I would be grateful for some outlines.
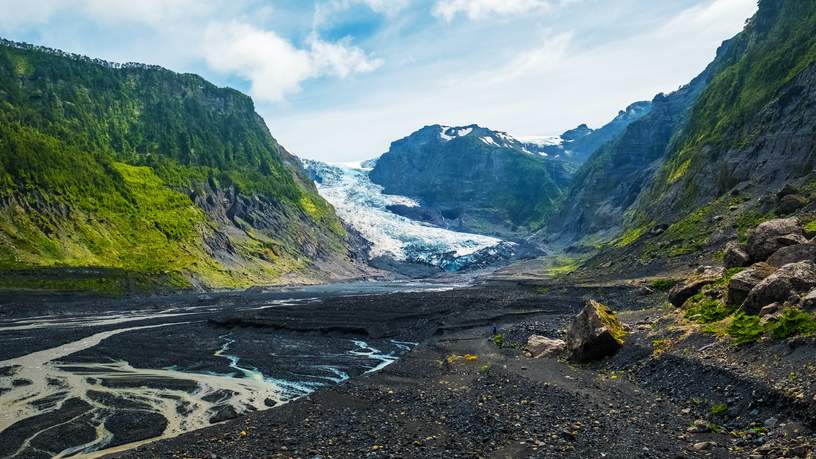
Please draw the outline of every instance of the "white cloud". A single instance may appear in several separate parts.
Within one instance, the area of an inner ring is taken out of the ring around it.
[[[259,99],[270,102],[281,102],[287,95],[299,92],[302,81],[323,76],[346,78],[354,74],[370,72],[380,67],[384,61],[370,58],[364,51],[351,45],[348,39],[333,43],[327,42],[314,35],[308,38],[308,49],[299,49],[272,31],[264,30],[252,25],[235,21],[227,23],[212,23],[207,28],[201,50],[207,63],[212,69],[224,73],[236,73],[251,83],[251,95]]]
[[[329,1],[316,3],[313,18],[313,27],[316,29],[331,22],[331,18],[336,14],[349,9],[356,5],[365,5],[373,11],[388,17],[394,17],[398,13],[408,7],[412,0],[329,0]]]
[[[345,78],[353,74],[371,72],[383,65],[383,59],[371,59],[364,51],[359,48],[351,46],[351,41],[347,38],[335,43],[323,41],[315,35],[309,38],[310,50],[310,56],[316,74],[327,74],[341,78]]]
[[[106,24],[139,23],[155,26],[191,16],[200,16],[211,12],[218,2],[200,2],[196,0],[142,0],[134,1],[102,0],[39,0],[35,2],[28,0],[0,0],[0,11],[4,11],[0,19],[0,25],[10,29],[42,24],[56,15],[69,11],[78,12],[98,22]]]
[[[491,69],[489,73],[492,77],[491,81],[497,83],[517,77],[556,71],[568,56],[568,51],[573,38],[573,32],[564,32],[547,37],[542,44],[534,48],[522,51],[508,64],[501,69]]]
[[[443,18],[447,21],[451,21],[460,13],[466,15],[469,19],[476,20],[491,16],[520,14],[536,10],[545,9],[551,6],[549,2],[545,0],[437,0],[432,11],[435,16]]]
[[[658,32],[662,36],[674,37],[691,29],[697,29],[709,34],[715,34],[720,35],[729,33],[742,27],[745,18],[750,17],[756,10],[756,0],[715,0],[706,5],[699,4],[683,11],[662,27]]]
[[[374,11],[385,14],[393,14],[409,6],[410,0],[363,0],[361,1]]]

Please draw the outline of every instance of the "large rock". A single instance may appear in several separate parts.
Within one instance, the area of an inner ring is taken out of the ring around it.
[[[786,215],[791,214],[803,207],[807,204],[806,198],[801,195],[797,194],[790,194],[784,196],[780,198],[777,204],[777,213],[781,215]]]
[[[721,278],[724,274],[724,268],[720,267],[715,267],[708,266],[698,268],[697,272],[684,281],[677,284],[669,291],[669,301],[675,306],[679,307],[683,305],[685,301],[700,291],[704,286],[715,282]]]
[[[724,260],[724,264],[726,268],[744,267],[750,263],[750,257],[744,246],[735,241],[731,241],[725,246]]]
[[[615,313],[599,302],[590,299],[583,310],[576,316],[567,333],[566,346],[571,359],[581,362],[586,362],[600,359],[615,354],[623,345],[625,332]]]
[[[762,223],[748,233],[747,251],[753,261],[764,261],[771,255],[782,247],[807,242],[803,235],[803,231],[797,218],[791,217],[792,218],[776,219]]]
[[[729,282],[726,302],[732,306],[739,306],[744,302],[751,290],[763,280],[775,272],[776,268],[764,262],[760,262],[755,264],[743,271],[734,275]]]
[[[806,243],[802,244],[797,244],[780,248],[768,258],[767,263],[777,268],[790,263],[795,263],[801,261],[816,261],[816,244],[810,243]]]
[[[555,355],[559,353],[565,349],[566,344],[564,340],[556,339],[552,339],[538,335],[533,335],[528,338],[527,343],[523,350],[526,355],[533,358],[547,357]]]
[[[775,272],[757,284],[749,293],[743,305],[745,311],[752,314],[757,314],[764,306],[776,302],[783,303],[787,301],[798,302],[801,296],[811,291],[816,285],[816,264],[810,260],[785,265]]]
[[[810,311],[816,310],[816,289],[812,290],[803,297],[800,304],[803,309]]]

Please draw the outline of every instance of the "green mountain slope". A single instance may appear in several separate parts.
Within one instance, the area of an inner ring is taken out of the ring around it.
[[[180,285],[198,283],[215,287],[237,286],[351,274],[356,270],[351,244],[359,243],[343,226],[328,203],[323,200],[292,157],[272,137],[248,97],[234,90],[215,87],[200,77],[137,64],[123,66],[5,41],[0,44],[0,270],[49,267],[108,267],[143,278],[159,275]]]
[[[572,166],[567,162],[549,159],[527,150],[525,144],[503,133],[474,125],[463,127],[446,127],[434,125],[425,127],[407,137],[392,143],[390,150],[379,158],[370,174],[372,181],[383,186],[386,193],[410,196],[421,201],[423,208],[439,214],[435,222],[454,229],[511,238],[523,236],[540,227],[560,199],[569,179]]]
[[[711,253],[729,240],[743,237],[747,228],[776,215],[786,215],[798,209],[782,204],[781,196],[792,193],[806,215],[816,196],[813,169],[816,159],[816,0],[761,0],[757,14],[747,22],[745,30],[726,43],[704,74],[707,83],[685,109],[686,114],[658,139],[652,139],[653,129],[637,142],[626,142],[661,110],[657,103],[650,114],[627,128],[622,137],[600,150],[579,172],[571,193],[581,201],[568,203],[562,215],[566,235],[585,244],[607,243],[606,248],[596,260],[606,266],[618,264],[631,271],[633,256],[643,265],[694,256],[702,251]],[[637,171],[638,187],[631,187],[630,171]],[[652,148],[655,154],[645,158],[638,153]]]

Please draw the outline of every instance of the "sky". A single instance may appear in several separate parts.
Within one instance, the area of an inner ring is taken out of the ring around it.
[[[697,75],[712,60],[719,43],[739,32],[756,9],[755,0],[135,0],[0,0],[0,36],[118,62],[140,62],[161,65],[175,71],[196,73],[221,86],[230,86],[250,94],[277,141],[298,156],[332,162],[348,162],[376,157],[388,150],[389,144],[428,124],[480,125],[519,136],[554,135],[584,123],[599,128],[632,102],[651,99],[660,92],[671,92]]]

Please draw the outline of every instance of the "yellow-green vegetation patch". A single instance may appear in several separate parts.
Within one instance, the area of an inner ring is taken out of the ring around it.
[[[816,319],[814,315],[796,307],[789,306],[785,308],[781,316],[770,324],[768,328],[771,336],[777,339],[784,339],[796,335],[812,335],[816,334]]]
[[[30,62],[25,56],[21,55],[12,55],[11,59],[14,69],[15,74],[19,77],[26,77],[31,75],[33,68]]]
[[[728,406],[727,404],[722,402],[718,402],[711,405],[710,411],[712,415],[717,416],[719,416],[725,414],[728,410]]]
[[[550,259],[550,264],[546,269],[546,274],[551,277],[559,277],[568,275],[576,271],[580,266],[581,261],[577,258],[565,257],[558,257]]]
[[[625,247],[633,243],[643,236],[650,229],[645,225],[635,227],[627,230],[612,244],[616,247],[621,248]]]
[[[626,333],[616,313],[610,309],[605,305],[601,303],[596,303],[596,310],[604,326],[609,330],[611,335],[619,344],[623,345]]]
[[[728,334],[733,340],[735,344],[739,345],[753,343],[762,337],[765,333],[766,329],[759,317],[755,315],[750,315],[740,311],[733,316],[733,320],[727,329]]]
[[[668,182],[671,184],[675,183],[686,174],[688,170],[691,163],[691,159],[689,158],[684,161],[674,169],[671,173],[668,178]]]
[[[677,279],[669,278],[661,278],[651,281],[649,284],[650,287],[655,290],[667,292],[679,282]]]
[[[653,350],[652,353],[652,357],[658,358],[666,352],[671,347],[672,343],[671,339],[663,338],[658,339],[652,339],[652,346]]]

